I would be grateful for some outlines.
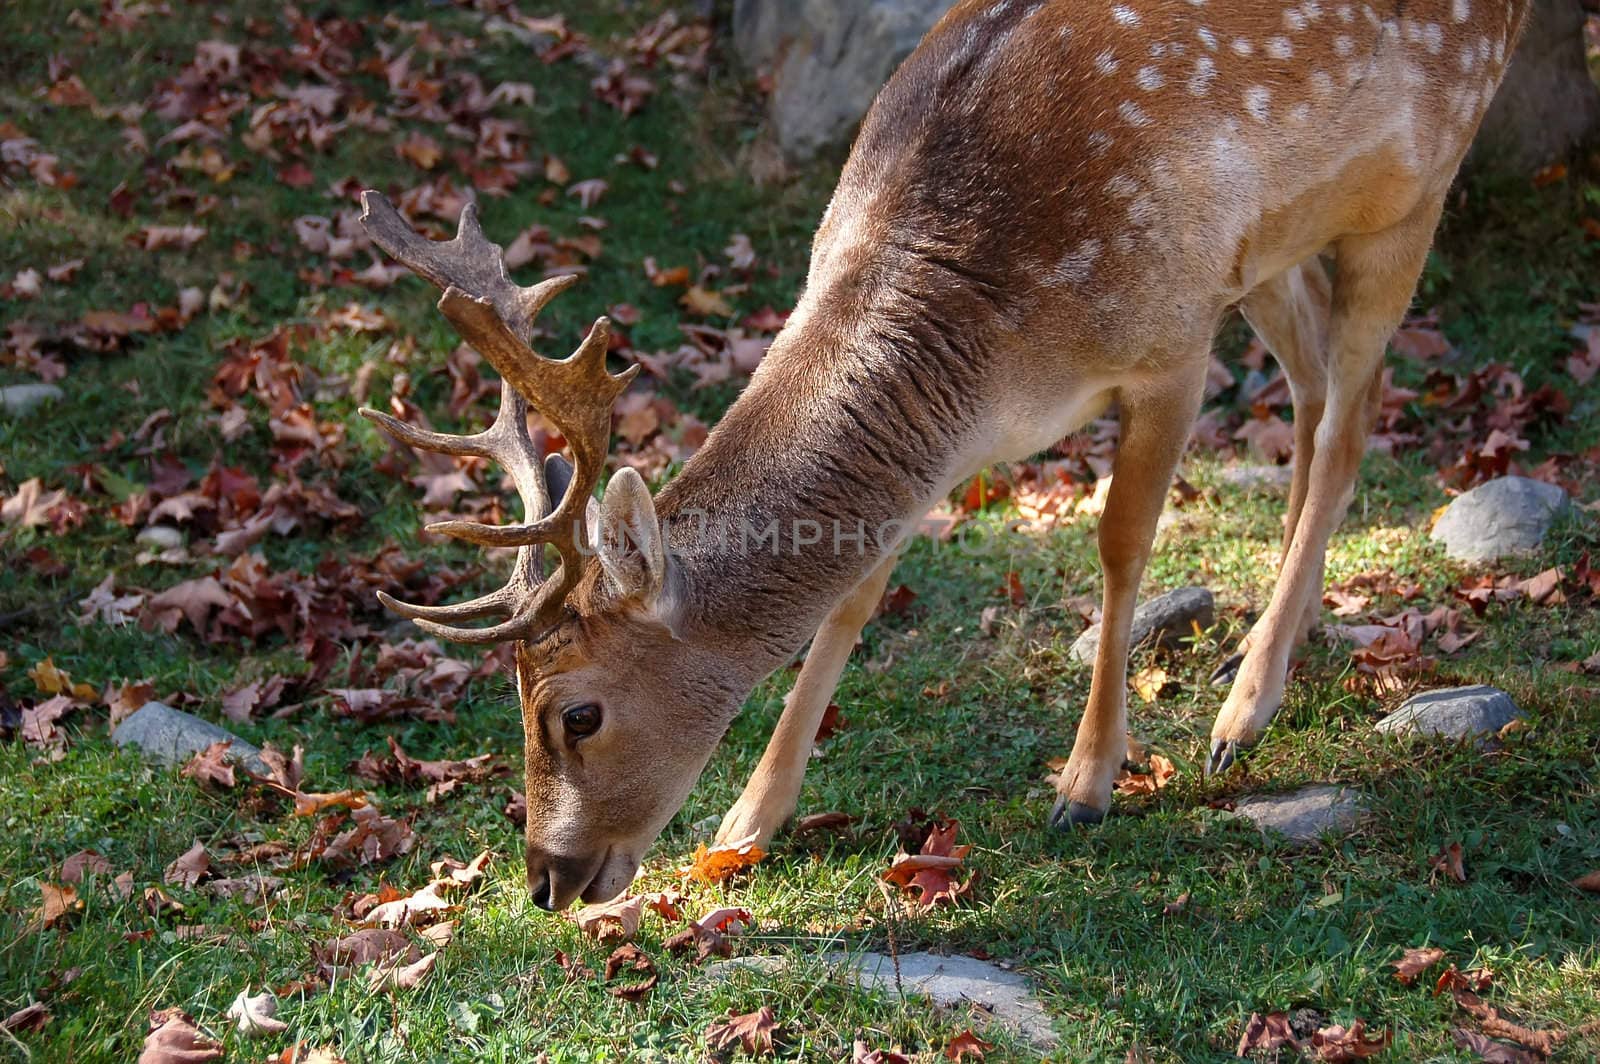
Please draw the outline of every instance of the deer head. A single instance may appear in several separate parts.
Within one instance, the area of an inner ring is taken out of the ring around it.
[[[362,222],[380,248],[444,291],[438,308],[502,376],[501,405],[490,428],[471,436],[454,436],[421,430],[375,410],[360,411],[396,439],[417,449],[492,459],[508,472],[522,501],[524,523],[497,527],[461,520],[435,523],[427,529],[483,546],[518,549],[508,583],[477,599],[448,606],[416,606],[379,594],[384,605],[440,638],[472,644],[516,641],[516,676],[525,729],[527,874],[533,900],[545,909],[561,909],[578,896],[593,903],[625,890],[644,852],[683,801],[746,692],[727,678],[714,653],[673,635],[671,570],[653,500],[638,473],[626,467],[612,477],[601,501],[593,498],[607,454],[613,405],[639,367],[614,375],[607,370],[608,321],[600,317],[572,357],[557,362],[529,349],[535,316],[575,278],[558,277],[524,288],[508,279],[501,248],[486,239],[469,204],[453,241],[433,242],[416,233],[382,195],[364,191]],[[541,460],[526,428],[530,403],[559,429],[573,460],[553,454]],[[553,576],[543,574],[547,546],[560,556]],[[502,618],[486,627],[462,626],[483,618]]]

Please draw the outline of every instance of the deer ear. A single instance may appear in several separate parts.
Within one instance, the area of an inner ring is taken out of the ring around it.
[[[653,603],[664,587],[666,575],[666,553],[660,526],[648,488],[636,470],[625,466],[612,477],[599,504],[598,535],[595,539],[596,551],[611,587],[622,598],[638,597],[648,604]]]

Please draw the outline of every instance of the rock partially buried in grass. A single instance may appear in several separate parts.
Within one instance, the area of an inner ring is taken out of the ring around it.
[[[1032,993],[1029,981],[1021,975],[968,956],[944,956],[919,952],[899,955],[899,983],[907,994],[925,996],[939,1007],[962,1008],[975,1003],[999,1025],[1042,1051],[1055,1048],[1057,1039],[1044,1006]],[[888,955],[871,952],[856,954],[832,952],[815,957],[753,956],[718,962],[705,969],[712,979],[724,979],[740,970],[768,973],[794,963],[807,965],[816,962],[847,970],[861,989],[896,992],[896,960]]]
[[[1218,476],[1222,483],[1241,490],[1262,489],[1288,489],[1292,479],[1292,467],[1285,465],[1242,464],[1224,467]]]
[[[1283,794],[1251,796],[1240,800],[1235,807],[1236,813],[1250,820],[1264,832],[1275,832],[1296,843],[1305,844],[1316,842],[1325,835],[1341,833],[1352,828],[1365,810],[1359,793],[1350,788],[1328,784],[1316,784]]]
[[[1506,692],[1487,685],[1473,685],[1431,691],[1416,695],[1375,725],[1376,730],[1393,735],[1440,736],[1455,739],[1496,734],[1512,721],[1522,718],[1518,708]]]
[[[267,776],[271,770],[259,757],[259,749],[220,727],[193,715],[152,700],[124,719],[112,733],[113,741],[119,746],[133,746],[152,760],[165,765],[179,765],[217,741],[232,741],[228,756],[254,773]]]
[[[1532,552],[1540,548],[1554,519],[1571,508],[1567,493],[1557,486],[1518,476],[1507,476],[1492,480],[1457,497],[1439,518],[1432,531],[1431,539],[1442,544],[1451,558],[1468,562],[1485,562],[1505,556]]]
[[[64,392],[56,385],[45,383],[18,385],[0,388],[0,408],[7,416],[18,417],[26,415],[43,403],[57,401],[63,398]]]
[[[1167,592],[1138,606],[1131,623],[1130,647],[1136,648],[1152,642],[1169,647],[1176,646],[1182,639],[1191,635],[1196,624],[1205,629],[1214,621],[1214,596],[1205,587],[1191,586]],[[1084,631],[1072,645],[1069,653],[1074,660],[1087,664],[1093,662],[1101,635],[1101,625],[1097,623]]]

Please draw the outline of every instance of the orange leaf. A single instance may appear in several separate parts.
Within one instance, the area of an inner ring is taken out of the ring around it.
[[[721,845],[708,848],[703,844],[698,846],[689,865],[680,870],[680,874],[702,883],[721,883],[758,862],[766,855],[764,850],[750,843]]]
[[[1391,962],[1395,970],[1395,978],[1404,985],[1411,985],[1421,973],[1445,958],[1445,950],[1428,946],[1427,948],[1408,948],[1400,960]]]
[[[969,1056],[982,1060],[988,1051],[994,1047],[992,1043],[984,1041],[969,1029],[954,1038],[945,1048],[944,1055],[949,1060],[959,1061]]]

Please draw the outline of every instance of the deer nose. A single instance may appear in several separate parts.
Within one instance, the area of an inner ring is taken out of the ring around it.
[[[550,855],[532,844],[527,849],[527,876],[531,899],[539,908],[552,912],[566,908],[584,889],[592,878],[596,862],[589,858]]]

